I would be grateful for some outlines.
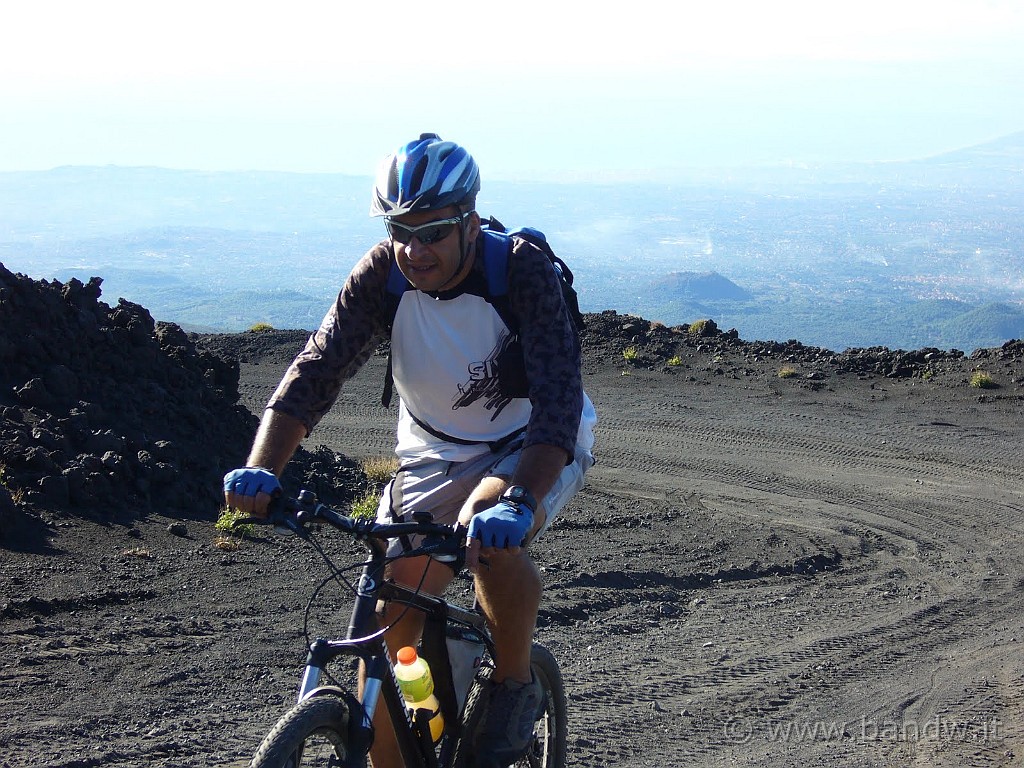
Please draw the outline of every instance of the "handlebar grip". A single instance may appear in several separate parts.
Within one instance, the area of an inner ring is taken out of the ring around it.
[[[272,495],[267,507],[266,516],[251,516],[234,521],[233,526],[246,524],[265,525],[271,525],[277,528],[281,528],[294,532],[300,529],[294,513],[295,504],[289,504],[289,499],[280,491],[275,491]]]

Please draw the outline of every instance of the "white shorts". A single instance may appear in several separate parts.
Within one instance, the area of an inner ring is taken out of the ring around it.
[[[487,453],[464,462],[456,462],[434,459],[413,460],[402,466],[384,489],[378,506],[377,521],[382,522],[412,520],[413,512],[427,511],[435,523],[450,524],[455,522],[468,496],[484,478],[490,476],[511,477],[523,452],[519,441],[496,453]],[[578,448],[573,461],[564,468],[551,489],[540,502],[547,515],[543,525],[534,538],[543,534],[564,506],[583,487],[585,475],[595,461],[589,451]]]

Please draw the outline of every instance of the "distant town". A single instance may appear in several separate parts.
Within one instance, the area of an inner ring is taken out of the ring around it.
[[[996,142],[917,162],[822,168],[781,168],[694,174],[675,183],[568,184],[485,181],[478,208],[510,225],[540,227],[574,272],[584,312],[612,309],[673,325],[709,318],[745,339],[788,340],[839,350],[851,347],[974,349],[1024,337],[1024,133]],[[239,331],[261,322],[280,328],[315,328],[355,261],[384,233],[379,221],[367,217],[370,179],[346,176],[267,173],[208,173],[150,168],[70,167],[44,172],[0,173],[0,261],[13,271],[47,279],[103,277],[104,301],[114,305],[120,297],[147,307],[155,318],[203,331]]]

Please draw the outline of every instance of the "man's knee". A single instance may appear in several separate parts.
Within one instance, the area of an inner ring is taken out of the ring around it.
[[[454,576],[450,567],[427,557],[417,557],[397,560],[389,564],[385,572],[385,577],[406,588],[433,595],[441,595]],[[424,617],[422,613],[404,604],[391,601],[385,601],[378,604],[377,611],[379,625],[385,629],[385,641],[392,654],[404,645],[414,645],[419,640],[424,624]]]
[[[515,551],[505,550],[497,550],[488,556],[488,567],[481,569],[477,576],[479,584],[485,589],[504,592],[508,591],[539,592],[542,586],[539,570],[526,548]]]

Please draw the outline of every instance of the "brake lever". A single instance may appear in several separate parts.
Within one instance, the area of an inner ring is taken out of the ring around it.
[[[251,516],[233,521],[233,527],[248,524],[267,526],[272,526],[277,533],[288,533],[302,536],[306,532],[297,519],[295,512],[297,507],[293,501],[285,497],[281,492],[277,490],[273,495],[267,509],[267,514],[262,517]]]

